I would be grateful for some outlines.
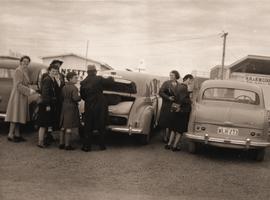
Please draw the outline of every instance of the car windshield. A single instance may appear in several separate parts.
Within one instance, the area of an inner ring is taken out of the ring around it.
[[[259,105],[260,102],[258,94],[252,91],[245,90],[232,88],[209,88],[205,90],[203,94],[203,99],[208,100],[228,101],[233,102],[241,103],[246,104]]]

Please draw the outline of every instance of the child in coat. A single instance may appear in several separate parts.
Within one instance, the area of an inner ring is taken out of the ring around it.
[[[80,120],[80,116],[78,106],[78,102],[82,99],[80,98],[78,89],[75,85],[78,81],[78,77],[76,73],[74,72],[68,72],[66,76],[67,81],[68,81],[62,89],[62,94],[63,102],[61,114],[60,126],[62,127],[60,135],[60,140],[59,149],[72,150],[75,148],[70,145],[71,135],[74,130],[79,128]]]

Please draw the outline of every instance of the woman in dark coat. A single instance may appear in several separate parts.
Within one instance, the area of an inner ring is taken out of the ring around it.
[[[38,147],[43,148],[45,147],[44,139],[46,134],[47,129],[55,123],[54,119],[55,120],[54,116],[56,111],[56,101],[55,84],[57,84],[54,79],[57,75],[58,73],[58,69],[56,65],[50,65],[48,69],[48,73],[49,75],[45,77],[42,81],[41,88],[41,101],[39,104],[39,110],[37,122],[40,128],[39,129],[39,136]]]
[[[62,90],[62,96],[63,102],[61,115],[60,122],[60,127],[62,127],[62,129],[60,135],[60,143],[59,148],[62,149],[70,150],[74,150],[74,148],[70,145],[70,141],[72,130],[79,128],[80,122],[80,118],[78,106],[78,102],[82,99],[80,98],[78,89],[75,85],[78,81],[78,77],[76,73],[74,72],[69,72],[66,77],[68,81]]]
[[[170,127],[171,133],[170,138],[168,144],[164,146],[167,149],[172,149],[173,151],[180,150],[177,147],[183,133],[187,132],[188,128],[189,118],[191,110],[191,103],[190,94],[188,90],[188,85],[190,85],[193,80],[193,77],[190,73],[183,78],[183,83],[177,85],[175,89],[175,96],[174,105],[171,106],[171,120]]]
[[[170,72],[170,80],[164,82],[161,87],[159,91],[159,95],[161,96],[162,100],[162,104],[160,116],[159,121],[159,126],[164,129],[164,141],[166,141],[170,134],[170,130],[169,129],[171,126],[172,117],[172,113],[170,112],[171,106],[175,99],[176,87],[179,84],[177,80],[181,77],[180,76],[179,73],[175,70],[174,70]],[[167,134],[167,133],[169,133],[168,137]]]
[[[82,150],[87,152],[91,150],[91,137],[94,130],[98,130],[100,136],[99,140],[100,150],[106,150],[105,143],[105,132],[106,124],[108,116],[108,107],[107,102],[103,94],[103,87],[107,85],[113,84],[114,81],[113,78],[105,78],[96,75],[96,69],[94,65],[89,65],[87,70],[88,75],[81,83],[80,93],[82,98],[85,102],[85,111],[84,120],[85,124],[84,131],[84,138]]]

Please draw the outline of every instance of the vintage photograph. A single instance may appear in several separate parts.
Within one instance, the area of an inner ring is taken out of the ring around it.
[[[0,0],[0,200],[255,200],[270,200],[270,195],[270,114],[270,2],[262,0],[74,0]]]

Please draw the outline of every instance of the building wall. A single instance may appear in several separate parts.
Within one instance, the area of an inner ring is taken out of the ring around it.
[[[222,73],[222,67],[220,66],[215,66],[217,67],[213,67],[210,72],[210,79],[221,79]],[[229,69],[225,67],[224,66],[223,77],[224,79],[228,79],[229,77]]]
[[[64,62],[61,67],[63,69],[67,69],[82,70],[86,70],[86,66],[90,64],[94,64],[96,66],[97,70],[103,70],[105,69],[101,69],[101,67],[100,63],[96,62],[93,62],[87,61],[87,64],[85,60],[85,59],[80,58],[75,56],[65,56],[61,57],[54,57],[42,59],[44,64],[49,66],[52,60],[57,59],[62,60]]]

